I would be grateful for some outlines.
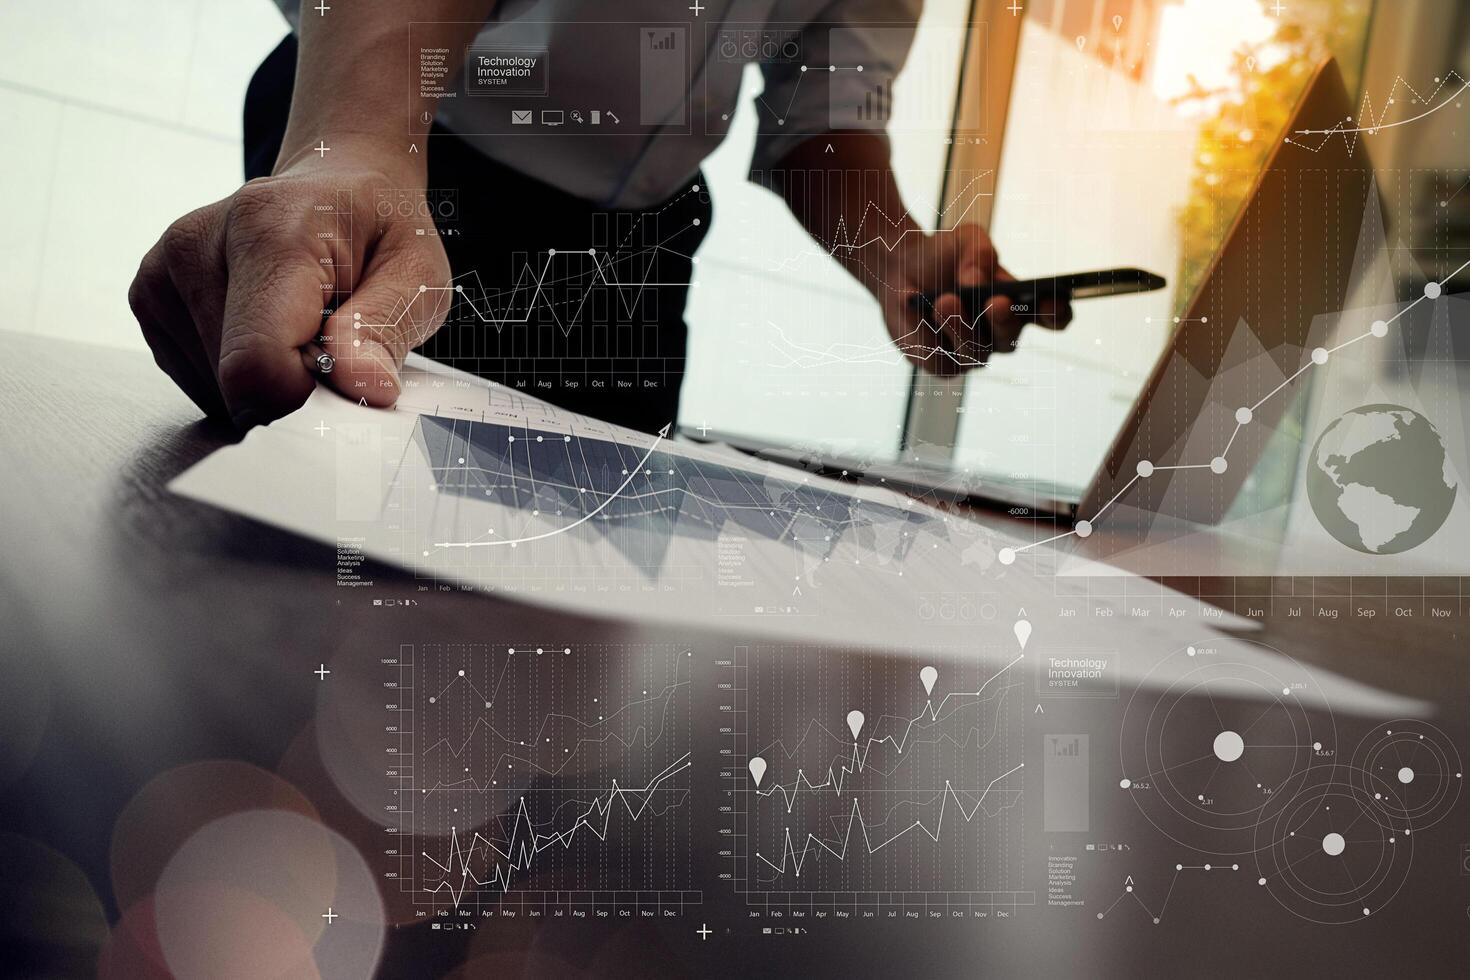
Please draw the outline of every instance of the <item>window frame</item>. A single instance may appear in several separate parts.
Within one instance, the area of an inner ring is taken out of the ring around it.
[[[985,141],[978,144],[951,143],[940,200],[947,200],[952,175],[957,171],[992,171],[992,184],[998,186],[999,166],[1026,8],[1022,0],[971,0],[969,23],[981,29],[972,31],[962,62],[955,105],[955,119],[972,118],[977,109],[987,126]],[[914,366],[902,432],[901,455],[940,465],[952,458],[965,391],[965,376],[948,379],[933,378]],[[966,217],[988,227],[992,221],[994,196],[982,200]],[[947,213],[940,227],[950,227],[952,219]]]

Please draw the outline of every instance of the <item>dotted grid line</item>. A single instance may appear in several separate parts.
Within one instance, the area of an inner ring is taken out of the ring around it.
[[[634,811],[625,798],[623,802],[636,826],[626,827],[623,836],[626,843],[621,851],[615,851],[609,834],[605,834],[610,813],[605,818],[601,832],[588,818],[594,811],[582,815],[571,829],[542,836],[531,826],[530,852],[526,857],[525,867],[520,865],[522,853],[520,848],[514,848],[514,854],[500,852],[494,841],[476,832],[469,838],[468,847],[455,845],[459,838],[454,827],[451,833],[451,852],[447,859],[451,863],[449,867],[425,852],[421,855],[443,871],[449,872],[455,864],[461,867],[464,881],[458,885],[441,883],[434,887],[423,887],[415,884],[413,891],[426,893],[434,897],[427,901],[438,903],[440,892],[447,892],[449,901],[457,908],[470,901],[478,908],[485,904],[503,905],[511,897],[520,897],[523,907],[526,903],[520,889],[513,888],[511,874],[530,874],[530,861],[543,851],[550,850],[553,844],[565,844],[581,825],[607,845],[609,856],[615,855],[625,860],[625,871],[635,870],[630,860],[637,855],[629,849],[635,835],[640,834],[649,845],[644,849],[642,869],[651,881],[657,869],[657,852],[663,851],[667,882],[679,881],[683,888],[680,892],[680,909],[687,899],[692,865],[676,870],[673,865],[677,853],[672,845],[675,828],[671,817],[663,832],[671,845],[661,848],[652,846],[660,829],[651,826],[651,821],[640,821],[639,816],[652,805],[652,792],[645,792],[643,804]],[[498,673],[492,669],[492,647],[487,643],[445,645],[441,644],[426,645],[425,649],[431,649],[440,654],[440,676],[435,676],[440,685],[436,694],[428,696],[429,705],[441,700],[447,691],[459,684],[467,685],[475,698],[461,700],[461,726],[467,725],[478,713],[477,705],[483,701],[488,709],[491,703],[509,703],[507,713],[512,716],[518,715],[520,686],[508,680],[509,662],[505,663]],[[646,730],[640,735],[649,748],[667,735],[678,742],[678,731],[683,731],[687,740],[689,722],[688,687],[693,681],[679,679],[682,663],[692,664],[692,651],[675,645],[666,644],[649,648],[650,653],[656,650],[661,656],[647,659],[644,664],[645,676],[641,700],[633,695],[628,685],[631,679],[625,673],[622,677],[621,698],[625,708],[664,699],[664,710],[658,737],[649,743]],[[449,660],[452,653],[464,653],[467,663],[471,663],[469,658],[484,659],[488,675],[496,678],[494,686],[488,693],[479,689],[469,678],[466,669],[460,669],[455,677],[444,680],[450,670]],[[546,680],[552,693],[566,687],[565,671],[571,669],[576,686],[575,701],[586,704],[586,695],[592,689],[587,686],[588,675],[581,668],[567,668],[560,665],[564,658],[554,657],[549,660],[551,677]],[[458,805],[469,809],[468,822],[477,827],[480,822],[473,819],[475,796],[485,796],[487,806],[483,820],[488,820],[497,815],[490,809],[488,797],[495,783],[489,778],[497,773],[501,763],[507,758],[517,758],[502,752],[487,770],[487,781],[482,785],[471,779],[469,788],[474,791],[468,800],[457,800]],[[553,874],[572,872],[585,880],[607,874],[607,868],[588,857],[573,860],[554,852],[549,856],[556,859]],[[480,880],[469,866],[477,849],[484,850],[487,858],[498,852],[511,869],[501,876],[499,864],[489,879]],[[531,671],[524,694],[526,707],[541,704],[544,669]],[[684,727],[669,734],[671,703],[677,696],[672,692],[684,686]],[[626,741],[617,736],[587,746],[588,750],[595,753],[598,761],[595,771],[600,771],[607,760],[609,743],[615,741],[629,747],[636,743],[636,732],[634,739]],[[648,893],[669,891],[667,887],[614,888],[599,882],[599,887],[588,887],[576,889],[557,889],[558,892],[577,891],[632,891]],[[688,805],[675,804],[685,811],[685,830],[690,833],[683,854],[686,862],[692,861],[692,819]],[[662,662],[665,687],[659,698],[647,698],[648,692],[654,688],[649,679],[656,678],[657,661]],[[599,644],[582,650],[593,649],[604,655],[613,652],[623,655],[629,655],[634,648],[622,645]],[[638,796],[642,790],[619,787],[614,779],[612,795],[607,797],[610,812],[612,798],[618,794]],[[485,737],[486,758],[496,757],[489,744],[490,726],[479,726]],[[563,770],[543,768],[527,757],[530,767],[552,775],[559,775]],[[670,775],[666,769],[650,782],[650,788],[661,786],[662,777]],[[536,732],[536,739],[540,739],[552,714],[548,714]],[[509,647],[508,652],[513,655],[518,651],[529,654],[531,648]],[[513,738],[497,731],[496,737],[509,743]],[[560,652],[566,657],[572,654],[571,647],[563,647]],[[427,754],[430,749],[420,749],[415,754],[415,763],[419,753]],[[535,654],[541,655],[543,647],[535,647]],[[472,735],[460,747],[461,751],[468,745]],[[485,894],[493,894],[493,900],[485,901]],[[654,815],[668,817],[667,810]],[[659,767],[655,764],[650,771],[657,771]],[[441,780],[441,785],[454,786]],[[551,842],[543,846],[541,839]],[[673,751],[678,752],[679,747],[677,743]],[[675,772],[688,768],[687,764]],[[689,795],[685,789],[685,803]],[[527,746],[526,742],[521,740],[520,745]],[[420,853],[415,845],[415,854]]]
[[[844,781],[834,771],[834,764],[850,779],[869,767],[864,759],[876,744],[884,743],[904,747],[916,724],[922,719],[936,722],[948,716],[941,706],[952,697],[969,697],[979,694],[1023,659],[1019,656],[979,681],[977,690],[951,692],[943,696],[937,709],[930,697],[917,717],[911,719],[902,736],[867,737],[867,749],[859,750],[855,737],[851,753],[840,762],[828,764],[826,780],[812,784],[800,769],[796,778],[787,784],[776,783],[766,790],[756,786],[740,796],[747,803],[750,798],[779,798],[786,813],[791,814],[804,787],[815,796],[836,784],[839,799]],[[841,866],[827,868],[826,875],[840,880],[820,893],[886,893],[897,889],[875,887],[845,860],[849,845],[845,840],[839,852],[825,838],[806,832],[802,845],[798,849],[790,826],[786,828],[782,844],[782,855],[780,865],[754,849],[752,825],[758,821],[753,807],[746,811],[746,852],[744,856],[748,875],[752,856],[782,874],[794,864],[798,877],[809,853],[821,850],[832,854]],[[882,695],[891,695],[896,690],[891,677],[873,672],[864,672],[860,678],[828,661],[827,657],[818,657],[814,668],[809,664],[786,681],[787,688],[782,695],[797,704],[809,704],[809,680],[815,680],[815,690],[836,696],[844,704],[876,703]],[[936,841],[940,826],[932,831],[919,819],[903,831],[876,844],[867,839],[863,814],[859,810],[855,826],[864,827],[864,839],[850,846],[857,852],[859,842],[866,845],[866,875],[896,881],[899,874],[912,874],[917,870],[908,857],[901,856],[889,845],[915,828],[923,830]],[[967,813],[958,793],[975,796],[976,789],[957,791],[945,780],[940,780],[938,759],[930,759],[930,775],[945,785],[936,798],[942,801],[952,795],[964,822],[973,822],[990,790],[1007,777],[1023,768],[1024,762],[1012,767],[978,790],[979,797],[974,808]],[[762,699],[758,693],[761,671],[753,664],[747,664],[744,686],[747,696],[742,736],[747,739],[744,755],[751,755],[751,716]],[[1009,688],[1020,686],[1014,683],[997,688],[998,700],[991,706],[995,713],[988,737],[974,743],[977,751],[989,745],[997,738],[1005,738],[1007,747],[1014,724],[1001,724],[1006,707]],[[955,868],[964,863],[969,845],[974,844],[974,872],[982,876],[985,872],[984,841],[979,836],[956,843],[959,854],[952,856]],[[779,647],[756,651],[754,659],[779,654],[799,654],[810,650],[805,647]],[[987,818],[1003,823],[1023,798],[1021,791],[1001,791],[1015,793],[1016,802],[1006,805],[998,816],[986,813]],[[796,750],[785,745],[779,736],[759,751],[770,753],[779,745],[788,763]],[[1005,865],[1009,869],[1012,847],[1001,847]],[[818,724],[818,729],[832,738],[846,739],[833,733],[824,725]],[[764,895],[768,905],[772,894],[763,887],[749,890]],[[988,700],[961,704],[961,708],[992,703]],[[983,734],[977,721],[970,732],[978,738]],[[882,775],[891,775],[891,770],[874,769]],[[801,745],[811,729],[803,729],[804,735]],[[849,835],[854,834],[854,826],[848,826]],[[941,825],[944,805],[941,801]],[[847,818],[850,812],[837,815]],[[1004,836],[1005,827],[997,830]]]
[[[1440,281],[1425,283],[1424,292],[1389,319],[1373,321],[1368,331],[1330,348],[1318,347],[1312,351],[1310,359],[1282,382],[1251,405],[1238,408],[1235,414],[1236,426],[1221,453],[1208,462],[1157,466],[1147,460],[1138,462],[1135,475],[1088,519],[1078,520],[1073,528],[1029,544],[1001,549],[997,557],[1003,565],[1011,565],[1020,553],[1072,535],[1082,538],[1090,536],[1096,522],[1137,482],[1161,471],[1208,469],[1216,475],[1224,474],[1228,468],[1227,455],[1240,431],[1251,422],[1255,411],[1311,368],[1325,365],[1332,354],[1369,337],[1382,338],[1387,335],[1389,327],[1425,299],[1434,300],[1442,294],[1443,284],[1451,280],[1470,265],[1468,260]]]

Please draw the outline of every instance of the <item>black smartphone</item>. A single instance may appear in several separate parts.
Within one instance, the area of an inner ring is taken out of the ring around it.
[[[1167,285],[1165,278],[1138,268],[1116,268],[1031,279],[989,283],[983,286],[962,288],[958,291],[970,315],[977,315],[994,295],[1001,294],[1010,299],[1012,312],[1023,318],[1035,317],[1040,304],[1048,300],[1068,301],[1159,290]],[[925,297],[931,307],[934,297]]]

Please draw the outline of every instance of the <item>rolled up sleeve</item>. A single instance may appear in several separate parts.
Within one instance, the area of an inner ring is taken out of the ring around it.
[[[765,92],[756,100],[758,135],[751,164],[751,175],[774,168],[798,144],[810,137],[837,129],[868,129],[884,135],[892,103],[891,83],[901,70],[911,49],[923,0],[829,0],[796,34],[801,50],[797,59],[761,63]],[[782,19],[780,4],[773,19]]]

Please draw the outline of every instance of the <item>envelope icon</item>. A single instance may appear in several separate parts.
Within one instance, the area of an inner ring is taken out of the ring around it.
[[[528,125],[533,123],[533,118],[534,114],[533,110],[513,109],[511,113],[511,122],[515,125]]]

